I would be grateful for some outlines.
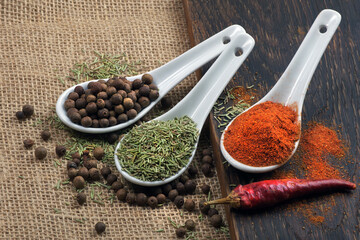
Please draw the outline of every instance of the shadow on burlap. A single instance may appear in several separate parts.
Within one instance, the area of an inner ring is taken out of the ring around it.
[[[190,48],[183,6],[180,0],[104,1],[36,1],[2,0],[0,4],[1,11],[0,16],[0,75],[1,115],[0,147],[1,151],[0,172],[0,239],[87,239],[91,238],[118,239],[175,239],[175,229],[169,222],[168,218],[180,225],[188,219],[193,219],[196,223],[196,235],[198,239],[225,239],[226,235],[215,230],[206,217],[200,222],[198,209],[192,213],[177,209],[172,202],[153,210],[147,207],[132,206],[115,200],[112,205],[108,200],[103,206],[90,201],[86,206],[79,206],[74,199],[76,192],[70,185],[64,185],[59,189],[54,188],[59,179],[66,180],[66,162],[62,160],[62,166],[56,168],[52,163],[56,159],[54,148],[58,142],[64,142],[68,136],[64,130],[51,129],[52,139],[47,142],[42,141],[39,134],[45,126],[39,122],[44,121],[50,114],[60,93],[75,83],[67,80],[64,85],[57,78],[67,76],[73,64],[85,58],[93,57],[94,50],[104,53],[115,54],[126,52],[131,60],[142,60],[142,68],[144,72],[159,66],[177,56]],[[179,101],[197,82],[193,73],[170,93],[175,102]],[[205,182],[212,186],[212,198],[221,197],[217,177],[205,178],[201,172],[196,180],[199,186]],[[35,106],[35,113],[32,118],[21,122],[15,118],[15,112],[20,110],[23,104],[31,104]],[[50,153],[44,161],[34,160],[33,148],[44,145]],[[201,149],[209,147],[209,142],[203,135],[194,161],[200,166]],[[94,226],[99,220],[108,225],[105,233],[99,236],[94,233]],[[26,150],[21,142],[29,137],[36,141],[32,149]],[[184,197],[194,199],[197,203],[206,197],[197,188],[195,195]],[[220,213],[224,215],[223,209],[219,206]],[[107,196],[108,192],[103,192],[103,198]]]

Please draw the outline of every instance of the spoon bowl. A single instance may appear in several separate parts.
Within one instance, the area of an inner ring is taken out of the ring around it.
[[[160,67],[148,72],[153,77],[155,85],[159,88],[159,97],[148,106],[138,113],[138,114],[135,118],[116,125],[104,128],[82,127],[84,126],[72,122],[67,115],[64,106],[65,101],[70,93],[73,92],[76,86],[81,86],[86,90],[89,83],[96,80],[85,82],[69,88],[62,93],[58,99],[56,105],[56,112],[61,121],[67,126],[75,130],[86,133],[99,134],[113,132],[129,126],[135,123],[139,120],[156,105],[156,103],[181,81],[193,72],[220,54],[233,39],[234,36],[240,33],[245,33],[245,31],[240,25],[232,25],[202,42],[176,58]],[[134,81],[134,80],[142,77],[142,74],[137,76],[125,77],[130,81]],[[104,79],[103,80],[108,81],[108,79]]]
[[[301,127],[301,111],[306,92],[314,72],[328,44],[341,21],[341,15],[334,10],[326,9],[321,12],[317,17],[295,55],[281,77],[272,89],[262,99],[242,113],[246,112],[256,105],[269,101],[281,104],[292,108],[298,113],[298,123]],[[260,167],[251,166],[241,163],[233,158],[226,150],[224,144],[224,135],[228,128],[236,118],[229,123],[221,137],[220,142],[220,149],[225,159],[234,167],[242,171],[252,173],[262,173],[274,170],[285,164],[294,154],[299,144],[300,139],[294,143],[294,148],[288,159],[284,163],[270,166]]]
[[[166,121],[185,116],[189,117],[196,123],[198,131],[200,132],[207,117],[215,102],[232,77],[254,47],[255,41],[249,34],[238,32],[206,73],[196,85],[182,100],[166,113],[152,120],[162,121]],[[199,138],[198,136],[191,156],[187,164],[174,175],[158,181],[144,181],[136,178],[127,173],[122,167],[117,156],[117,150],[120,146],[122,141],[119,142],[115,151],[115,163],[117,168],[124,178],[133,183],[144,186],[157,186],[168,183],[179,177],[188,167],[190,165],[195,153]],[[240,56],[238,53],[241,48],[242,53]]]

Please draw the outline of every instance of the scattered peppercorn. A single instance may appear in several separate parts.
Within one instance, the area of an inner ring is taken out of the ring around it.
[[[205,205],[205,200],[204,202],[203,200],[199,202],[199,208],[201,212],[202,213],[206,215],[207,215],[209,210],[210,210],[210,205]]]
[[[117,179],[117,176],[114,174],[109,174],[106,179],[108,185],[112,185]]]
[[[55,151],[57,155],[57,156],[61,157],[65,155],[66,153],[66,147],[61,145],[57,145],[59,146],[56,146]]]
[[[115,133],[112,133],[108,135],[107,140],[110,144],[113,144],[119,139],[119,135]]]
[[[68,177],[71,179],[73,179],[77,176],[78,172],[76,168],[69,168],[68,171]]]
[[[214,208],[210,208],[207,214],[210,218],[211,217],[214,215],[215,215],[219,214],[218,210]]]
[[[201,164],[209,163],[207,164],[212,164],[213,160],[211,156],[207,155],[206,155],[204,157],[203,155],[201,162],[203,163]]]
[[[92,168],[97,168],[97,160],[84,160],[83,162],[84,166],[88,168],[90,170]]]
[[[81,176],[77,176],[73,179],[73,183],[76,189],[81,189],[85,187],[85,181],[83,177]]]
[[[166,196],[164,194],[160,193],[156,195],[156,197],[159,204],[162,204],[166,202]]]
[[[184,227],[180,227],[176,229],[176,236],[180,238],[184,237],[186,233],[186,229]]]
[[[136,197],[135,193],[128,193],[126,197],[126,202],[129,204],[134,204],[136,201]]]
[[[79,152],[76,152],[74,153],[70,156],[74,159],[75,158],[80,159],[81,157]]]
[[[123,189],[119,189],[116,193],[116,197],[117,195],[118,200],[123,201],[127,200],[126,199],[127,193],[128,193],[126,189],[125,188],[121,188]]]
[[[201,169],[203,173],[206,177],[211,177],[213,174],[213,172],[210,164],[206,163],[204,164],[202,164]]]
[[[103,232],[105,231],[106,227],[106,225],[102,222],[98,222],[97,224],[96,222],[95,229],[98,234],[104,233]]]
[[[182,195],[186,193],[185,187],[183,183],[182,182],[178,182],[176,186],[176,188],[179,194]]]
[[[101,172],[102,176],[106,179],[109,174],[111,174],[111,169],[108,167],[103,167],[101,170]]]
[[[222,225],[223,221],[221,216],[218,214],[216,214],[210,217],[210,222],[213,227],[218,228]]]
[[[81,160],[77,158],[75,158],[71,160],[79,166],[81,161]]]
[[[161,105],[163,109],[166,109],[171,107],[172,105],[172,99],[168,96],[166,96],[162,98],[161,101]]]
[[[198,172],[198,170],[195,166],[191,165],[190,165],[188,169],[188,172],[189,174],[192,178],[196,176]]]
[[[115,192],[116,192],[120,189],[124,187],[123,183],[119,180],[115,181],[111,186],[111,189]]]
[[[47,130],[43,130],[41,133],[41,138],[45,141],[49,140],[51,136],[51,133]]]
[[[47,156],[47,151],[45,147],[37,147],[35,150],[35,155],[36,159],[42,160],[43,159]]]
[[[181,175],[180,178],[180,182],[184,184],[186,183],[186,181],[190,179],[188,175],[189,174],[185,174],[185,173]]]
[[[158,204],[158,201],[156,197],[152,196],[148,198],[147,203],[152,209],[156,208]]]
[[[95,168],[91,168],[89,171],[89,175],[92,180],[97,181],[101,179],[101,175],[99,169]]]
[[[205,149],[202,151],[202,155],[204,156],[207,155],[211,156],[212,154],[212,153],[211,149]]]
[[[85,167],[81,167],[78,172],[78,175],[83,177],[84,179],[88,179],[89,177],[89,170]]]
[[[171,184],[166,184],[162,186],[162,191],[167,197],[169,194],[169,193],[172,189],[172,188]]]
[[[169,192],[168,197],[171,201],[174,201],[177,196],[179,195],[178,191],[175,189],[173,189]]]
[[[145,206],[148,200],[147,196],[145,195],[147,194],[142,193],[138,193],[136,196],[136,204],[139,206]]]
[[[22,107],[22,111],[26,117],[29,117],[33,115],[34,111],[34,107],[31,105],[27,105],[29,104],[25,105]]]
[[[34,144],[34,140],[30,139],[25,139],[23,142],[25,148],[31,148]]]
[[[97,160],[101,160],[105,154],[105,153],[102,147],[96,147],[93,151],[93,155]]]
[[[206,184],[203,184],[201,187],[201,191],[205,194],[207,195],[210,191],[210,186]]]
[[[195,202],[191,199],[187,199],[184,204],[184,207],[186,210],[191,212],[191,211],[195,210]]]
[[[186,192],[189,194],[193,194],[195,192],[196,188],[196,182],[192,180],[187,180],[184,185],[185,187]]]
[[[148,74],[144,74],[141,79],[144,83],[149,85],[150,84],[153,82],[153,79],[152,75]]]
[[[67,164],[67,169],[74,168],[76,169],[78,166],[75,162],[71,161],[70,160]]]
[[[86,197],[85,193],[81,192],[82,193],[78,193],[77,198],[76,198],[78,203],[80,204],[78,205],[82,205],[86,203]]]
[[[18,120],[24,120],[26,118],[25,114],[21,111],[17,111],[16,114],[15,114]]]
[[[185,228],[189,230],[189,231],[193,231],[195,228],[195,222],[192,220],[190,219],[186,221],[185,224]]]
[[[176,197],[174,201],[174,204],[178,207],[176,208],[181,208],[184,204],[184,197],[179,195],[179,196]]]

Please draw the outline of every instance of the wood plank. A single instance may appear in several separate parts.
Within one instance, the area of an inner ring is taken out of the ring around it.
[[[228,87],[238,86],[255,85],[261,98],[275,84],[289,63],[302,41],[306,33],[320,11],[326,8],[334,9],[342,15],[342,21],[339,28],[330,42],[316,70],[305,99],[303,110],[303,127],[310,121],[318,121],[323,122],[328,126],[342,126],[338,131],[348,144],[351,161],[342,163],[344,172],[348,179],[359,185],[360,170],[359,166],[360,150],[358,143],[360,136],[360,70],[360,55],[359,51],[360,35],[360,1],[351,0],[297,1],[293,0],[287,1],[213,0],[183,0],[188,20],[190,36],[192,36],[194,45],[232,24],[240,24],[256,41],[255,47]],[[270,209],[253,213],[244,213],[226,208],[227,216],[232,239],[359,239],[360,207],[360,192],[358,188],[354,193],[345,193],[314,197],[302,201],[303,205],[299,205],[299,201],[295,201]],[[231,167],[225,166],[218,146],[221,133],[214,119],[211,115],[209,127],[219,180],[222,187],[222,193],[225,197],[230,191],[230,184],[245,184],[251,181],[271,178],[273,173],[253,175],[241,172]],[[312,224],[305,215],[301,213],[309,205],[316,206],[326,219],[322,224]],[[206,72],[210,65],[202,67],[202,72]],[[283,169],[288,170],[293,167],[288,164]],[[323,210],[331,202],[331,209]]]

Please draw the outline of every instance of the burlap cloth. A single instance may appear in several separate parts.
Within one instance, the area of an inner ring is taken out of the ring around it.
[[[44,127],[42,123],[51,112],[60,93],[74,83],[68,80],[63,86],[57,78],[66,76],[73,64],[86,57],[92,56],[94,50],[104,53],[116,54],[125,52],[134,60],[142,60],[144,72],[154,68],[172,59],[190,48],[183,6],[181,0],[145,0],[137,1],[105,0],[101,1],[73,0],[0,0],[0,27],[0,120],[0,239],[88,239],[93,238],[116,239],[175,239],[175,229],[170,223],[168,218],[181,225],[188,219],[193,219],[196,223],[196,238],[201,239],[224,239],[227,235],[213,229],[206,217],[200,222],[198,210],[192,213],[177,209],[172,203],[153,210],[147,207],[131,206],[116,199],[113,204],[106,200],[104,206],[88,201],[87,206],[79,206],[74,199],[76,192],[67,184],[58,190],[54,188],[58,180],[67,179],[65,160],[61,167],[55,168],[52,160],[56,158],[54,148],[57,142],[62,142],[67,136],[62,130],[51,129],[53,138],[47,142],[41,141],[40,134]],[[195,75],[191,75],[181,84],[173,90],[171,95],[175,101],[181,99],[193,86],[197,82]],[[21,122],[15,118],[15,114],[26,102],[35,106],[35,115],[29,120]],[[212,186],[212,198],[221,197],[217,177],[206,178],[200,173],[197,179],[198,186],[206,182]],[[41,145],[49,148],[49,154],[45,161],[34,160],[34,148]],[[99,220],[108,225],[103,235],[95,235],[94,226]],[[209,141],[202,137],[195,161],[199,167],[201,149],[209,146]],[[35,140],[35,146],[30,150],[25,149],[22,143],[27,136]],[[187,196],[198,202],[205,197],[198,188],[195,195]],[[223,208],[218,208],[224,217]]]

